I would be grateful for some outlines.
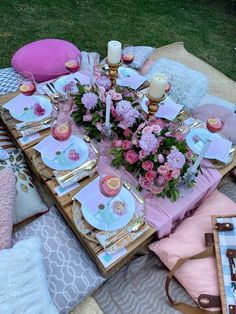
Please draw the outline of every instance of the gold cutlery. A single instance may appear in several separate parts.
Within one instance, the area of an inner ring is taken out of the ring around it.
[[[92,148],[97,155],[99,154],[99,152],[95,144],[88,135],[86,135],[84,136],[84,140],[87,144],[88,142]]]
[[[36,127],[47,124],[51,121],[52,117],[48,117],[50,118],[41,119],[43,120],[36,122],[30,122],[25,124],[20,127],[19,128],[18,130],[20,131],[30,128]]]
[[[46,83],[46,87],[54,94],[54,92],[49,83]]]
[[[137,232],[142,230],[142,229],[145,225],[145,221],[141,221],[136,223],[130,228],[132,229],[128,232],[117,241],[116,242],[109,245],[105,247],[106,250],[110,250],[114,247],[116,246],[128,237],[133,234],[137,233]]]
[[[139,191],[135,191],[137,190],[133,188],[128,182],[124,181],[123,184],[124,187],[133,194],[134,197],[142,204],[144,204],[144,200],[143,199],[138,192]]]
[[[75,169],[70,172],[65,174],[60,177],[58,177],[58,181],[65,183],[69,181],[76,176],[82,171],[86,170],[90,170],[92,169],[96,166],[97,162],[97,160],[96,160],[92,159],[94,160],[90,160],[84,163]]]

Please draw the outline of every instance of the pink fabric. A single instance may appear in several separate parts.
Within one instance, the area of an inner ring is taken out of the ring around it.
[[[233,111],[227,108],[214,104],[205,104],[195,108],[193,115],[194,117],[199,119],[205,122],[207,122],[208,118],[212,117],[216,117],[221,119],[224,123],[224,127],[223,128],[220,132],[222,134],[228,139],[234,143],[232,144],[236,144],[236,134],[235,130],[236,120],[236,112]]]
[[[26,45],[19,49],[13,56],[11,62],[12,66],[17,72],[26,71],[32,72],[37,82],[41,82],[49,80],[57,77],[61,75],[70,73],[65,69],[65,59],[66,53],[75,53],[78,57],[81,63],[82,56],[80,50],[76,46],[69,42],[64,40],[56,39],[45,39],[36,41]]]
[[[212,231],[211,215],[236,215],[236,204],[223,194],[215,190],[197,210],[192,217],[186,219],[178,227],[169,237],[156,242],[150,245],[149,248],[158,255],[164,264],[170,269],[174,266],[179,258],[191,256],[200,252],[206,248],[205,245],[204,234],[213,232]],[[196,302],[199,295],[204,293],[212,295],[219,295],[217,270],[215,260],[212,256],[208,258],[187,262],[177,271],[175,276],[186,290]]]
[[[13,224],[13,220],[15,208],[16,186],[16,180],[15,176],[13,172],[10,168],[6,168],[0,171],[0,250],[2,249],[9,248],[11,245],[12,230]]]
[[[155,62],[151,60],[147,60],[144,64],[140,71],[139,70],[140,74],[144,75],[145,74],[146,74],[154,63]]]

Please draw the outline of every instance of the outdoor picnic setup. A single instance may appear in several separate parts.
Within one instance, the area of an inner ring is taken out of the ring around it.
[[[213,313],[236,314],[236,203],[220,191],[230,187],[235,190],[234,170],[236,166],[236,83],[206,63],[187,52],[182,42],[160,47],[125,45],[115,39],[107,42],[107,54],[102,58],[98,52],[83,51],[68,41],[57,39],[43,39],[28,44],[16,51],[11,60],[12,68],[0,69],[0,194],[2,205],[0,209],[0,313],[43,313],[83,313],[79,302],[92,294],[104,313]],[[178,282],[171,283],[174,276]]]

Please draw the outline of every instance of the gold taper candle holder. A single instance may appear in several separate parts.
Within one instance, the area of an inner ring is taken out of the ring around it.
[[[111,82],[113,86],[116,85],[116,81],[118,77],[118,70],[119,66],[123,63],[122,62],[115,64],[109,63],[107,59],[107,63],[109,67],[109,75]]]
[[[146,97],[147,97],[149,101],[148,108],[148,117],[147,115],[148,120],[150,120],[155,117],[156,112],[157,113],[159,106],[160,103],[166,99],[166,94],[165,92],[161,98],[155,98],[151,97],[147,92]]]

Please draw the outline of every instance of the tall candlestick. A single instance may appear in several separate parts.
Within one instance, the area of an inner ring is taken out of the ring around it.
[[[108,42],[108,52],[107,56],[108,62],[112,64],[116,64],[120,63],[121,57],[121,43],[119,41],[115,41],[113,40]]]
[[[211,141],[209,138],[204,144],[204,145],[200,153],[192,167],[191,166],[190,170],[192,173],[196,173],[197,169],[205,155],[208,150],[211,143]]]
[[[106,111],[105,126],[108,128],[110,125],[110,113],[111,97],[109,93],[106,98]]]
[[[90,85],[92,86],[93,85],[93,81],[94,69],[94,58],[92,57],[91,56],[89,65],[90,79]]]
[[[162,74],[158,73],[155,75],[154,75],[150,83],[149,94],[152,98],[161,98],[163,95],[165,91],[166,86],[167,88],[168,81],[166,76]]]

